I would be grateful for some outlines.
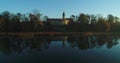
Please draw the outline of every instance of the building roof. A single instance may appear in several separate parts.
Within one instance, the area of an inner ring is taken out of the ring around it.
[[[47,21],[63,21],[63,19],[57,18],[48,18]],[[67,20],[72,20],[69,18],[64,18]]]
[[[63,19],[52,18],[48,18],[47,21],[63,21]]]

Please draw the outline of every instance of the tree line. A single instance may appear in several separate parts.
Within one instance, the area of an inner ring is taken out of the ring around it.
[[[74,30],[73,31],[88,32],[120,32],[120,18],[116,16],[114,16],[110,14],[107,15],[107,17],[104,17],[98,14],[99,15],[91,15],[82,13],[78,16],[71,15],[71,18],[74,19],[75,22],[68,25],[68,30],[70,31]]]
[[[10,13],[9,11],[5,11],[1,13],[0,16],[0,32],[28,32],[41,31],[41,29],[43,25],[43,24],[40,18],[41,14],[39,13],[35,13],[25,14],[19,13],[13,14],[15,13]]]
[[[1,12],[0,15],[0,32],[44,32],[57,31],[53,28],[56,26],[52,26],[48,21],[46,21],[45,20],[47,20],[48,17],[49,16],[44,16],[44,20],[44,22],[41,18],[41,16],[42,14],[38,12],[35,12],[27,14],[18,13],[14,14],[16,13],[11,13],[8,11],[3,11],[5,12]],[[106,17],[104,17],[100,15],[92,15],[81,13],[77,16],[73,15],[70,16],[70,19],[72,19],[72,22],[68,22],[70,23],[64,26],[60,26],[60,27],[64,27],[66,29],[62,30],[60,31],[69,32],[119,32],[120,30],[120,24],[119,20],[120,21],[119,17],[115,16],[114,16],[110,14]]]

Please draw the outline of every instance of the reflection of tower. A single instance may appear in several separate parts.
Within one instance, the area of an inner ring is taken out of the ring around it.
[[[67,36],[65,36],[62,44],[64,48],[66,46],[67,40]]]

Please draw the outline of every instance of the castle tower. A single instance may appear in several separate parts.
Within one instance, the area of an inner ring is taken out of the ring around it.
[[[65,19],[65,13],[64,11],[62,15],[63,19],[64,21]]]

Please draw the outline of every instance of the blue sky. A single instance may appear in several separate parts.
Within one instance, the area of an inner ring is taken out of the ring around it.
[[[0,0],[0,12],[4,12],[2,11],[7,10],[13,13],[18,13],[16,12],[25,13],[29,13],[34,10],[38,10],[44,15],[48,15],[46,16],[57,18],[61,17],[62,12],[64,11],[66,12],[66,16],[69,17],[71,17],[69,16],[73,14],[75,15],[79,15],[80,13],[95,14],[95,15],[98,14],[102,14],[103,16],[107,16],[105,15],[110,14],[120,17],[120,0]]]

